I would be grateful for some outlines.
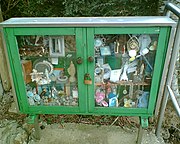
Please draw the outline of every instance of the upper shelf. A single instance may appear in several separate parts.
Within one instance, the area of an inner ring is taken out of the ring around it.
[[[113,26],[119,27],[120,26],[165,26],[174,26],[177,24],[171,18],[164,16],[136,16],[132,17],[28,17],[16,18],[12,18],[1,23],[0,22],[0,26],[5,27],[53,27],[87,27],[104,26],[108,27]]]

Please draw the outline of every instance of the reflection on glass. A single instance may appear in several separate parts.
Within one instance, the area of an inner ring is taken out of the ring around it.
[[[154,65],[155,58],[157,45],[158,35],[151,34],[131,35],[133,34],[126,35],[104,34],[102,35],[95,35],[94,38],[95,67],[94,73],[95,89],[95,105],[98,107],[123,107],[127,108],[131,107],[134,108],[148,108],[148,102],[150,91]]]
[[[29,36],[17,36],[17,40],[19,51],[19,53],[22,65],[24,80],[26,87],[26,93],[29,105],[44,105],[51,106],[55,105],[62,106],[78,106],[78,94],[77,73],[77,69],[75,61],[76,59],[76,49],[75,36],[47,36],[49,35],[42,36],[38,36],[33,35]]]

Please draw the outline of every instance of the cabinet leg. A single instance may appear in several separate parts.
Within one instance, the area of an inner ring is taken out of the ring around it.
[[[148,117],[140,117],[140,126],[138,130],[137,142],[135,143],[140,144],[141,144],[144,131],[145,130],[143,129],[148,127]]]
[[[37,115],[30,115],[27,119],[27,123],[29,124],[33,124],[34,126],[35,132],[34,133],[34,137],[36,140],[40,140],[40,130],[39,123],[38,119],[39,121],[39,116]]]
[[[140,124],[140,126],[138,130],[138,134],[136,144],[141,144],[144,130]]]
[[[39,121],[39,117],[38,115],[35,119],[34,124],[35,131],[34,135],[35,139],[40,140],[40,130],[39,123],[38,119]]]

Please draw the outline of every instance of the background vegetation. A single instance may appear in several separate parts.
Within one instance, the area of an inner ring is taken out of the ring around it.
[[[0,0],[1,7],[4,20],[9,18],[12,17],[37,17],[52,16],[56,17],[71,16],[73,17],[78,16],[132,16],[141,16],[154,15],[158,15],[159,0]]]

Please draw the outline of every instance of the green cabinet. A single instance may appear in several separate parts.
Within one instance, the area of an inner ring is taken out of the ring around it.
[[[7,51],[7,56],[9,63],[14,87],[16,94],[20,112],[30,114],[87,114],[110,115],[140,116],[146,118],[153,115],[163,68],[165,58],[170,36],[172,35],[172,30],[176,23],[167,17],[112,17],[110,18],[13,18],[2,23],[1,24]]]

